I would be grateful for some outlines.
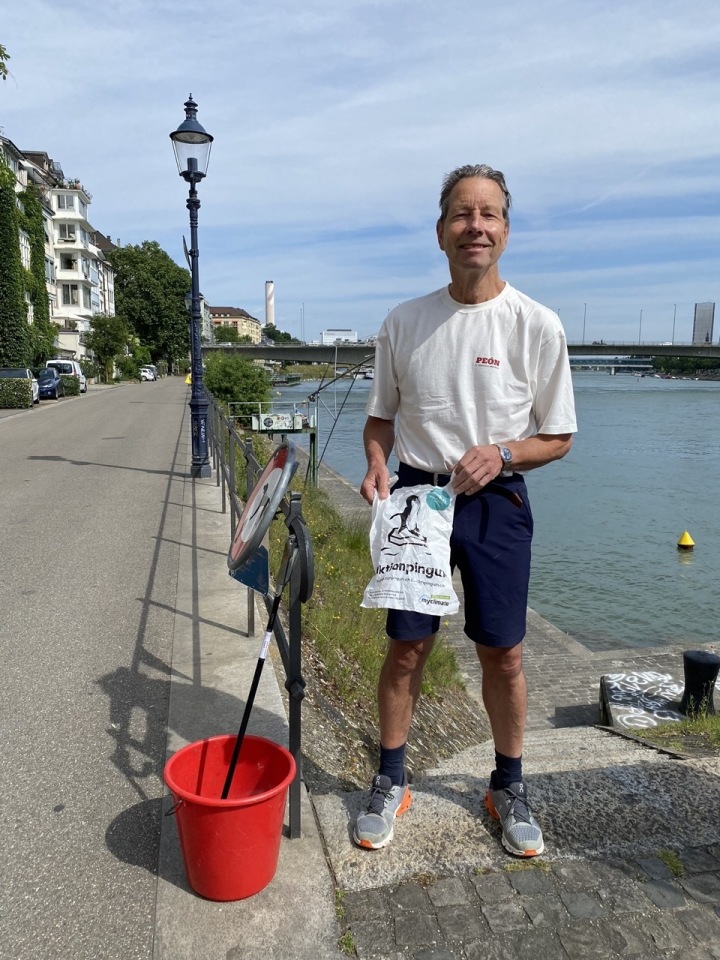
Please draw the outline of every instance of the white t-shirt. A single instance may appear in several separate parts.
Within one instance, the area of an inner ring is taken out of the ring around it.
[[[449,473],[471,446],[525,439],[538,434],[565,434],[577,431],[571,375],[564,332],[557,314],[506,284],[502,292],[490,301],[471,305],[457,303],[445,288],[399,305],[384,321],[376,343],[374,382],[365,411],[367,415],[395,421],[395,453],[400,461],[431,472]]]

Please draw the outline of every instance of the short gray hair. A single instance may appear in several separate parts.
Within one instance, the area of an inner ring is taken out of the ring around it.
[[[439,204],[441,213],[439,218],[441,222],[445,220],[447,215],[450,195],[453,189],[461,180],[471,178],[479,178],[491,180],[500,186],[503,197],[503,216],[506,222],[509,222],[509,211],[511,204],[511,197],[507,187],[503,173],[485,164],[479,164],[473,165],[469,164],[456,168],[443,178]]]

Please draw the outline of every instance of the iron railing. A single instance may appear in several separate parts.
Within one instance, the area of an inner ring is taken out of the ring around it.
[[[285,687],[288,692],[289,750],[296,762],[296,776],[289,789],[289,823],[290,839],[301,837],[301,793],[302,771],[301,707],[305,686],[301,666],[302,606],[312,593],[313,569],[311,540],[301,509],[301,493],[292,491],[281,500],[279,511],[283,515],[291,550],[299,552],[299,562],[293,565],[289,583],[288,636],[279,618],[275,620],[273,631],[286,676]],[[232,417],[220,406],[210,392],[206,390],[208,401],[207,423],[209,450],[217,486],[221,487],[222,513],[230,512],[230,538],[231,542],[244,505],[237,493],[238,465],[245,469],[246,500],[264,468],[254,455],[252,441],[237,433]],[[255,632],[255,606],[253,589],[246,587],[248,632],[252,636]],[[268,613],[272,605],[272,598],[267,594],[263,597]]]

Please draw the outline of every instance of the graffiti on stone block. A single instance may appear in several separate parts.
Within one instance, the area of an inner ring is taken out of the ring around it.
[[[612,720],[615,725],[630,728],[648,728],[656,726],[660,723],[683,719],[675,706],[682,696],[683,688],[670,674],[663,674],[652,671],[636,671],[605,675],[603,679],[607,704],[612,713]]]

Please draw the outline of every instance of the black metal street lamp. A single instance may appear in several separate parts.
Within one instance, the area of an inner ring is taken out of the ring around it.
[[[187,205],[190,215],[190,229],[191,241],[189,255],[192,282],[191,289],[191,397],[190,401],[192,457],[192,475],[198,477],[208,477],[212,474],[209,459],[207,427],[208,403],[203,384],[203,371],[201,341],[201,318],[198,263],[198,212],[200,205],[196,185],[206,174],[213,137],[207,133],[197,119],[197,105],[191,95],[184,105],[186,118],[174,132],[170,134],[176,158],[179,175],[187,181],[190,187]]]

